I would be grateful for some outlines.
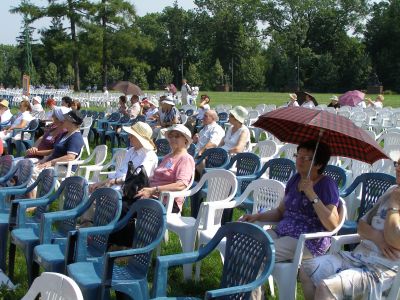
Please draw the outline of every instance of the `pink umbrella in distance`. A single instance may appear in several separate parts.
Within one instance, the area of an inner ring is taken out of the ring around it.
[[[339,97],[339,102],[341,106],[353,106],[351,107],[357,106],[360,102],[364,100],[365,95],[363,92],[356,90],[352,90],[354,91],[349,91]]]

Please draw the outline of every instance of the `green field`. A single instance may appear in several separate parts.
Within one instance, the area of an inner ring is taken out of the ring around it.
[[[185,295],[196,296],[202,298],[206,290],[218,288],[220,275],[222,270],[222,265],[219,253],[215,251],[212,256],[206,259],[202,264],[201,279],[199,283],[189,282],[183,282],[182,268],[174,268],[170,271],[169,282],[169,287],[170,295],[178,296]],[[215,107],[216,105],[221,104],[241,105],[247,107],[251,106],[254,107],[260,103],[281,105],[287,102],[288,97],[288,93],[257,93],[235,92],[230,93],[218,92],[201,92],[200,94],[208,94],[211,98],[211,106]],[[0,299],[20,299],[25,293],[27,289],[27,283],[25,262],[22,253],[18,250],[15,272],[15,283],[19,284],[15,292],[6,291],[5,289],[0,289]],[[176,235],[170,233],[170,241],[162,246],[162,255],[177,253],[181,252],[179,241]],[[384,105],[389,106],[396,107],[400,106],[400,95],[386,95]],[[313,94],[320,103],[329,103],[329,98],[332,94]],[[235,209],[234,218],[235,220],[243,214],[243,210]],[[298,286],[298,299],[303,299],[300,286]],[[153,270],[149,271],[149,281],[152,282]],[[266,299],[275,299],[269,295],[266,287]],[[156,91],[147,91],[148,94],[158,93]],[[188,215],[189,211],[185,208],[184,214]],[[96,146],[91,142],[91,150]],[[369,95],[373,100],[375,95]],[[86,157],[86,151],[82,157]],[[95,110],[102,110],[100,107]],[[13,108],[13,113],[17,110]]]

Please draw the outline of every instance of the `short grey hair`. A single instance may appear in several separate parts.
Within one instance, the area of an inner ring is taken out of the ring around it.
[[[214,110],[209,110],[205,112],[208,113],[209,113],[211,117],[212,117],[214,121],[218,122],[219,120],[219,118],[217,112]]]

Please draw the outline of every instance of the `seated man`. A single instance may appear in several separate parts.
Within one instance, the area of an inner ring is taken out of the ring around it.
[[[396,274],[396,268],[399,264],[400,254],[400,187],[400,159],[394,163],[396,170],[396,185],[390,188],[382,195],[374,206],[358,222],[358,233],[362,239],[360,244],[351,252],[341,251],[336,254],[322,256],[303,262],[300,273],[305,299],[381,299],[383,293],[390,288],[393,278]]]
[[[13,115],[12,114],[9,108],[9,102],[6,100],[4,99],[0,101],[0,123],[5,123],[9,122]]]
[[[197,134],[193,135],[193,141],[196,145],[196,151],[198,156],[201,156],[206,149],[217,147],[221,142],[225,135],[225,132],[222,127],[217,124],[218,118],[216,111],[212,110],[207,110],[204,114],[203,122],[204,126],[202,130]],[[202,174],[204,167],[204,163],[197,165],[196,168],[196,178],[199,178],[199,175]]]

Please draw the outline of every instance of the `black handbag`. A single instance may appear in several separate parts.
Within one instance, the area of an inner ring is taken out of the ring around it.
[[[122,187],[122,208],[121,215],[119,219],[120,221],[127,214],[131,205],[140,198],[137,195],[138,191],[145,187],[149,187],[149,180],[145,168],[142,166],[140,166],[135,169],[132,162],[128,162],[128,170],[126,176],[125,181]],[[108,244],[111,245],[113,244],[121,246],[131,247],[132,245],[135,228],[135,224],[136,214],[134,214],[126,225],[118,231],[112,233],[109,237]]]

